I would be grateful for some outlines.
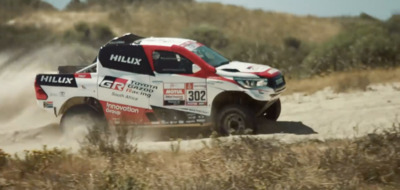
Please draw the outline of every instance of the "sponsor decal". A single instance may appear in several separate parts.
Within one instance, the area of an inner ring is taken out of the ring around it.
[[[181,95],[184,94],[185,90],[186,89],[164,89],[164,94],[169,94],[173,95],[177,94]]]
[[[136,101],[138,100],[138,98],[128,94],[129,95],[125,95],[121,93],[112,92],[112,96],[114,96],[128,99]]]
[[[185,47],[187,50],[192,51],[197,48],[201,46],[202,46],[202,44],[192,41],[189,41],[185,42],[179,46]]]
[[[115,104],[107,102],[106,105],[106,113],[117,115],[121,115],[121,112],[125,112],[137,114],[139,113],[139,109],[137,108],[131,107],[133,106],[123,105]]]
[[[43,107],[46,108],[53,108],[53,101],[47,101],[43,102]]]
[[[196,115],[197,117],[196,118],[196,122],[201,123],[202,123],[206,122],[206,117],[203,115]]]
[[[135,95],[146,96],[144,97],[150,98],[153,92],[158,88],[157,86],[144,83],[135,81],[133,81],[127,82],[130,80],[125,79],[108,76],[105,76],[104,78],[99,85],[100,87],[114,90],[119,91],[124,91],[132,94]],[[138,98],[131,95],[125,95],[116,93],[112,93],[113,96],[123,97],[134,100],[138,100]]]
[[[186,91],[186,99],[187,97],[186,105],[191,106],[206,106],[207,104],[207,89],[205,84],[201,83],[186,83],[186,85],[184,85],[188,88]]]
[[[185,84],[186,88],[186,89],[191,90],[193,89],[193,83],[187,83]]]
[[[76,73],[74,74],[75,78],[83,78],[90,79],[91,78],[91,74],[89,73]]]
[[[205,84],[203,83],[164,83],[164,88],[163,92],[164,104],[166,106],[179,106],[183,105],[192,106],[206,106],[207,104],[207,89]]]
[[[125,86],[128,81],[128,80],[120,78],[113,77],[109,76],[105,76],[103,80],[101,82],[99,86],[103,88],[106,88],[115,90],[119,91],[123,91],[123,90]]]
[[[144,97],[150,98],[154,91],[158,88],[157,86],[144,83],[135,81],[130,81],[127,79],[118,78],[109,76],[105,76],[103,80],[101,81],[99,86],[103,88],[111,89],[116,91],[120,91],[121,93],[114,92],[110,95],[114,96],[128,99],[136,101],[140,99],[136,95],[142,96],[146,96]],[[130,94],[126,94],[123,92],[126,92]]]
[[[123,63],[131,64],[140,66],[140,64],[142,60],[142,59],[131,57],[126,56],[126,57],[122,55],[112,54],[111,53],[109,61],[113,61]]]
[[[129,125],[140,124],[148,124],[151,122],[150,121],[146,115],[148,109],[125,104],[116,103],[112,102],[104,101],[100,101],[100,105],[101,104],[104,111],[105,116],[110,123],[111,124],[120,124],[125,125],[125,124]]]
[[[185,105],[185,84],[183,83],[164,83],[163,97],[164,99],[164,105],[169,106],[178,106]]]
[[[150,98],[155,89],[159,89],[158,88],[157,86],[148,84],[135,81],[131,81],[127,86],[126,92],[133,93],[131,94],[136,94]]]
[[[38,75],[36,79],[40,85],[54,86],[73,87],[77,87],[77,85],[75,79],[73,75]]]
[[[58,93],[53,93],[51,92],[50,91],[49,96],[58,97],[58,96],[61,97],[65,97],[65,92],[61,91]]]
[[[210,113],[207,112],[202,110],[199,110],[194,108],[190,108],[184,107],[186,108],[179,108],[182,110],[198,114],[202,114],[206,115]]]
[[[206,122],[209,118],[209,116],[203,114],[193,113],[186,110],[172,110],[168,108],[163,107],[151,106],[155,114],[159,120],[163,124],[182,124],[187,123],[185,124],[198,123],[202,123]]]
[[[47,83],[62,84],[72,84],[72,82],[74,79],[73,77],[69,77],[53,76],[43,76],[42,74],[40,81],[41,82]]]
[[[124,44],[109,44],[102,47],[99,52],[98,57],[99,62],[106,68],[122,71],[141,74],[150,75],[154,76],[154,73],[149,63],[145,52],[142,46],[138,45]]]

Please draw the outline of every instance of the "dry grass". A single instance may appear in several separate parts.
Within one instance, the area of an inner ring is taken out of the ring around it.
[[[332,87],[335,92],[347,92],[353,90],[368,90],[368,85],[376,83],[385,83],[400,82],[400,67],[396,68],[384,69],[378,69],[357,71],[341,72],[334,73],[324,76],[315,76],[311,78],[307,79],[298,80],[294,79],[287,79],[287,90],[284,94],[289,94],[297,92],[313,93],[317,91],[321,90],[327,87]]]
[[[333,19],[327,19],[312,17],[300,17],[287,14],[261,11],[257,10],[253,11],[240,7],[215,3],[183,3],[175,4],[160,2],[161,3],[138,6],[135,5],[128,7],[112,11],[110,14],[110,23],[118,34],[125,33],[129,31],[146,36],[181,36],[183,31],[190,27],[202,24],[206,24],[217,27],[232,39],[244,39],[252,41],[267,41],[273,44],[281,44],[284,38],[291,36],[312,43],[326,41],[341,31],[341,24]],[[174,11],[164,11],[169,9],[174,9]]]
[[[97,149],[98,153],[84,153],[73,155],[59,149],[30,151],[25,155],[26,160],[0,152],[0,159],[5,160],[0,166],[0,188],[19,189],[396,189],[400,188],[400,130],[400,123],[395,123],[392,129],[378,134],[372,134],[357,139],[331,140],[324,142],[311,140],[295,144],[281,144],[273,140],[259,139],[251,137],[235,138],[229,141],[214,138],[211,145],[207,145],[201,150],[182,152],[175,148],[171,151],[153,152],[152,153],[111,151],[103,149]],[[120,150],[120,144],[116,143],[113,150]]]
[[[88,12],[60,11],[50,11],[38,11],[27,14],[22,14],[6,22],[8,25],[12,25],[17,27],[21,27],[34,26],[37,28],[46,28],[50,30],[55,33],[62,33],[74,27],[74,25],[81,22],[85,22],[90,24],[107,22],[108,13],[104,12]]]
[[[182,36],[182,34],[187,28],[201,24],[206,24],[217,27],[233,39],[243,39],[253,41],[267,41],[272,44],[281,45],[284,39],[288,37],[294,37],[306,42],[313,43],[318,43],[326,41],[337,34],[342,30],[340,22],[334,19],[313,17],[309,16],[305,17],[296,16],[282,13],[268,12],[257,10],[252,11],[244,8],[230,5],[224,5],[217,3],[171,3],[166,1],[162,1],[157,3],[143,3],[130,5],[123,7],[111,7],[104,10],[95,7],[81,12],[69,11],[52,11],[45,10],[19,14],[15,17],[5,22],[17,26],[32,26],[46,28],[57,33],[61,33],[72,28],[76,23],[85,22],[92,24],[101,24],[108,25],[118,35],[130,32],[145,36]]]

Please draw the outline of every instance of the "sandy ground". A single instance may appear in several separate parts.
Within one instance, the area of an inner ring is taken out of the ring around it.
[[[259,134],[251,137],[272,138],[289,143],[311,138],[323,140],[331,138],[353,138],[384,129],[390,128],[394,122],[400,122],[400,82],[390,84],[372,84],[367,92],[334,93],[328,88],[311,95],[306,95],[299,93],[282,97],[282,113],[278,122],[271,122],[260,119],[259,124],[262,128]],[[56,70],[56,65],[43,64],[48,60],[58,59],[60,55],[44,58],[38,55],[44,54],[53,48],[48,48],[23,57],[19,57],[9,53],[0,53],[0,79],[3,83],[0,93],[0,148],[10,153],[20,152],[27,149],[41,149],[44,144],[50,147],[57,147],[68,148],[75,152],[79,147],[78,140],[62,135],[58,127],[59,118],[39,108],[36,104],[33,84],[35,74],[43,71]],[[180,142],[182,150],[200,148],[206,143],[210,141],[209,137],[210,133],[208,129],[201,128],[179,129],[175,128],[169,129],[153,129],[141,130],[135,133],[142,137],[136,139],[139,149],[147,151],[158,150],[168,150],[175,141],[169,141],[170,138],[179,138],[184,139]],[[225,139],[238,138],[236,137],[226,137]],[[153,142],[156,137],[159,141]],[[67,50],[62,54],[68,54]]]

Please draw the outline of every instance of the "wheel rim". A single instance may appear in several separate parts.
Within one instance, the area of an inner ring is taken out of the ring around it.
[[[229,113],[225,118],[223,125],[224,131],[228,133],[229,134],[240,134],[244,132],[246,128],[245,121],[244,117],[241,115],[237,113]]]

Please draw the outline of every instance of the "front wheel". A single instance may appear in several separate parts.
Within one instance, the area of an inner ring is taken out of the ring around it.
[[[222,109],[217,116],[216,123],[215,123],[220,134],[223,135],[238,134],[242,134],[255,133],[256,131],[255,118],[254,114],[251,110],[244,106],[238,105],[230,105],[232,106],[227,106],[223,108]]]
[[[277,101],[276,101],[269,107],[267,109],[263,114],[263,117],[269,120],[275,121],[279,118],[281,111],[281,103],[279,98]]]

